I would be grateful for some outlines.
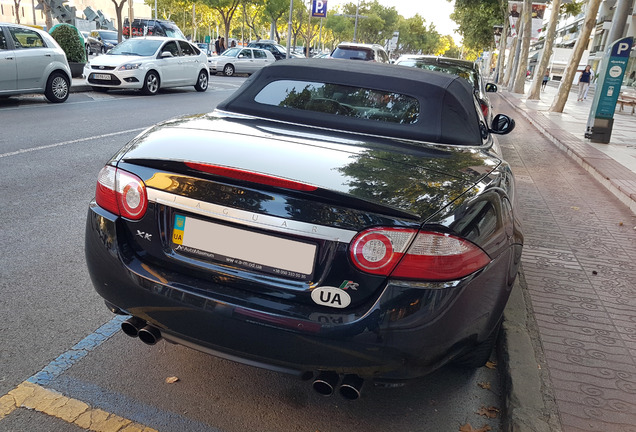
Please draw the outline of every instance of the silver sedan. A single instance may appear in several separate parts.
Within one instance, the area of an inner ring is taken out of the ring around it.
[[[255,48],[241,48],[237,47],[226,50],[222,55],[209,57],[208,62],[210,73],[214,74],[222,71],[226,76],[232,76],[235,74],[251,74],[264,67],[275,62],[275,57],[269,51]]]

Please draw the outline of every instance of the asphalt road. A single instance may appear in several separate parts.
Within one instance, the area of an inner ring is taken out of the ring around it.
[[[139,132],[161,120],[210,111],[243,82],[243,78],[212,77],[209,91],[202,94],[188,88],[166,91],[149,98],[132,92],[74,93],[64,104],[50,104],[39,94],[0,100],[0,344],[0,431],[39,431],[120,430],[118,426],[106,429],[103,422],[124,425],[127,420],[160,431],[353,431],[456,431],[468,423],[476,429],[489,425],[493,431],[502,430],[501,412],[494,420],[478,413],[484,408],[503,408],[498,370],[485,367],[473,372],[448,367],[407,387],[386,389],[367,386],[361,399],[352,403],[337,396],[325,398],[312,391],[310,384],[291,377],[225,361],[163,341],[152,347],[123,335],[91,285],[84,261],[84,228],[88,202],[93,197],[97,172],[118,149]],[[75,403],[89,404],[90,419],[64,416],[64,404],[49,402],[59,396],[58,391]],[[6,405],[26,389],[41,400],[34,410]],[[168,377],[178,377],[178,382],[166,383]]]

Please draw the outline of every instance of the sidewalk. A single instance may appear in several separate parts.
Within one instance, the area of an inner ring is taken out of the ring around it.
[[[552,432],[606,431],[636,432],[636,276],[636,114],[616,111],[611,144],[594,144],[583,138],[593,95],[591,90],[586,101],[578,102],[573,88],[563,113],[549,113],[549,108],[557,92],[556,82],[541,94],[541,101],[527,101],[525,96],[501,90],[493,98],[499,107],[495,111],[509,114],[518,121],[513,146],[504,149],[515,173],[526,239],[522,259],[522,269],[506,311],[502,337],[498,348],[507,388],[506,396],[507,431]]]
[[[527,100],[526,96],[501,90],[500,94],[556,145],[567,153],[632,210],[636,214],[636,114],[631,114],[631,107],[627,107],[621,112],[617,106],[614,118],[614,126],[609,144],[593,143],[584,137],[588,118],[594,95],[594,88],[590,88],[587,100],[577,101],[578,86],[572,87],[568,100],[562,113],[548,112],[557,92],[558,82],[551,82],[541,94],[541,101]],[[530,82],[526,82],[526,93],[530,87]]]

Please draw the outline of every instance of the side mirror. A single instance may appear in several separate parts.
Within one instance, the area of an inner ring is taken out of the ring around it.
[[[165,58],[170,58],[174,57],[172,53],[168,51],[163,51],[160,56],[162,59]]]
[[[510,133],[515,127],[515,121],[511,118],[506,115],[502,114],[497,114],[493,119],[491,128],[489,132],[502,135]]]
[[[492,83],[486,83],[485,88],[486,92],[497,92],[498,89],[496,84]]]

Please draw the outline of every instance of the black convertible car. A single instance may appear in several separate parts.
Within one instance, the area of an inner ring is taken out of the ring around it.
[[[452,361],[475,368],[488,360],[520,261],[523,238],[515,213],[515,182],[508,164],[499,156],[495,135],[510,132],[515,122],[500,114],[487,126],[471,87],[459,77],[419,69],[345,60],[299,59],[278,62],[254,74],[239,90],[210,113],[168,121],[147,130],[122,148],[99,173],[95,200],[90,204],[86,229],[86,261],[95,287],[113,313],[132,315],[122,326],[125,333],[151,344],[162,338],[224,358],[309,378],[317,391],[327,396],[337,390],[348,399],[358,398],[363,381],[397,386]]]

